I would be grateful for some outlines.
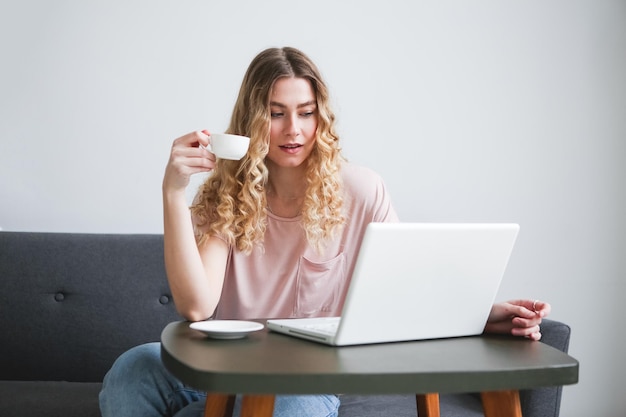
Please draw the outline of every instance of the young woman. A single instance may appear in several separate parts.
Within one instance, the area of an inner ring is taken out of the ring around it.
[[[374,171],[348,163],[342,156],[327,88],[313,62],[299,50],[292,48],[272,48],[259,53],[251,63],[244,78],[227,132],[251,137],[248,153],[239,161],[217,159],[206,147],[210,142],[210,133],[205,130],[190,133],[174,140],[163,183],[165,263],[170,286],[178,311],[190,322],[212,318],[239,319],[283,317],[332,316],[340,314],[363,234],[368,223],[399,221],[383,182]],[[106,377],[100,398],[103,416],[175,416],[202,415],[205,395],[181,384],[164,369],[160,360],[158,343],[133,348],[118,359]],[[536,340],[541,337],[539,323],[551,311],[548,303],[529,300],[515,300],[493,306],[485,331],[514,334]],[[277,396],[274,416],[336,416],[340,401],[333,395]],[[189,209],[186,203],[185,190],[193,173],[212,172]]]

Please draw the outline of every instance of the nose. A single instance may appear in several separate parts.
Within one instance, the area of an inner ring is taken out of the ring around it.
[[[297,137],[300,133],[300,129],[299,125],[298,116],[297,114],[292,114],[288,119],[285,128],[285,134],[288,136]]]

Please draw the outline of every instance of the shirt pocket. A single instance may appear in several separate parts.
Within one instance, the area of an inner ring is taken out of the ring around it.
[[[340,301],[342,283],[345,282],[346,271],[344,254],[340,253],[339,255],[332,259],[320,262],[315,262],[303,257],[300,258],[298,267],[296,287],[296,295],[295,316],[300,317],[338,315],[337,307]]]

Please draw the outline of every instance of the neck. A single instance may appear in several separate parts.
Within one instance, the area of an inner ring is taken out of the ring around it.
[[[306,183],[304,175],[299,175],[298,170],[284,169],[277,170],[271,170],[266,190],[267,207],[270,212],[278,216],[290,218],[300,216],[306,191]]]
[[[267,196],[287,201],[300,199],[304,197],[306,190],[306,182],[303,169],[297,168],[284,168],[274,167],[270,170],[267,187]]]

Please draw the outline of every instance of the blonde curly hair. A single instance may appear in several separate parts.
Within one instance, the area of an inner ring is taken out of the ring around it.
[[[318,250],[322,250],[325,241],[333,236],[345,223],[340,168],[342,160],[339,138],[335,131],[335,116],[329,105],[329,92],[316,66],[305,54],[293,47],[265,49],[253,59],[244,77],[227,132],[250,137],[250,148],[241,161],[218,159],[214,170],[201,187],[191,208],[195,223],[197,239],[201,245],[209,236],[218,236],[237,249],[249,254],[255,246],[262,246],[267,222],[267,211],[266,188],[269,173],[265,163],[265,158],[269,150],[270,132],[270,96],[275,81],[284,77],[304,78],[310,82],[316,96],[318,121],[315,146],[307,161],[307,186],[302,211],[301,223],[310,244]]]

